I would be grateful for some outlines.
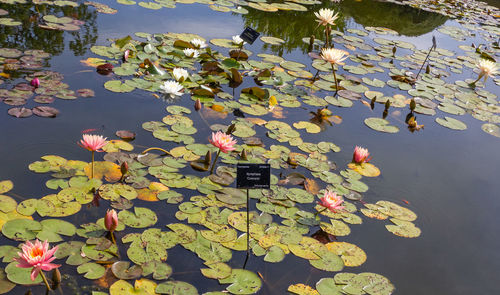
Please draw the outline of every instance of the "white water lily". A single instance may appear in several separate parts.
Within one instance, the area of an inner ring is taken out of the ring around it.
[[[234,35],[236,36],[232,36],[232,40],[233,44],[240,46],[246,44],[246,42],[239,36],[241,35]]]
[[[480,59],[476,64],[477,67],[480,71],[479,75],[481,76],[479,77],[485,77],[485,81],[488,76],[490,77],[494,77],[495,75],[499,73],[499,68],[495,62],[485,59]]]
[[[205,43],[206,42],[200,39],[196,38],[190,41],[190,42],[195,48],[199,49],[207,47],[207,44]]]
[[[198,50],[189,48],[187,48],[183,50],[184,53],[186,57],[195,58],[197,58],[200,54]]]
[[[183,86],[181,85],[176,81],[172,80],[167,80],[169,81],[165,81],[163,85],[160,86],[160,89],[163,90],[164,93],[170,95],[171,98],[175,98],[176,96],[180,96],[184,93],[180,92],[183,90]]]
[[[342,64],[342,61],[346,59],[349,54],[348,52],[343,50],[332,48],[324,48],[321,53],[321,57],[326,61],[332,64]]]
[[[329,9],[325,8],[326,9],[321,9],[317,12],[314,13],[317,18],[319,19],[316,21],[320,23],[318,24],[325,26],[329,24],[332,25],[336,24],[333,22],[338,18],[338,14],[337,12],[334,16],[334,10]]]
[[[178,82],[182,82],[186,80],[189,76],[189,74],[187,70],[180,68],[174,68],[173,73],[172,71],[173,76]]]

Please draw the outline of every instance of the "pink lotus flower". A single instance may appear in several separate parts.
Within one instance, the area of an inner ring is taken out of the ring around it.
[[[30,85],[36,88],[38,88],[40,86],[40,82],[38,78],[33,78],[30,83]]]
[[[359,164],[363,163],[368,162],[371,160],[371,157],[369,157],[370,153],[369,155],[368,149],[357,146],[356,146],[354,150],[353,157],[352,161]]]
[[[42,243],[37,239],[34,244],[29,241],[22,245],[22,253],[18,252],[19,258],[14,258],[15,262],[16,261],[20,263],[16,267],[27,268],[33,268],[31,272],[31,280],[34,281],[39,274],[41,270],[48,271],[60,267],[61,265],[54,264],[50,263],[56,258],[52,255],[58,250],[58,245],[49,250],[49,243],[46,241]]]
[[[212,133],[212,139],[208,141],[210,141],[210,143],[220,149],[221,152],[227,153],[236,149],[233,147],[237,142],[232,136],[227,134],[220,131],[216,132],[218,133]]]
[[[102,152],[101,148],[105,146],[108,142],[105,140],[108,139],[100,135],[83,134],[83,139],[81,140],[79,145],[86,149],[90,151],[93,151]]]
[[[104,220],[105,226],[106,229],[111,232],[114,232],[118,225],[118,217],[116,212],[113,208],[112,210],[107,210],[107,212]]]
[[[323,197],[320,200],[319,204],[324,207],[328,208],[332,212],[336,213],[336,209],[337,210],[345,209],[343,208],[345,207],[340,205],[344,202],[342,196],[339,196],[335,193],[331,191],[327,190],[326,190]]]

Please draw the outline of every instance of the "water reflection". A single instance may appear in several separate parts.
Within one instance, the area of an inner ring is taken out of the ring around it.
[[[0,4],[0,8],[10,13],[6,16],[23,23],[19,26],[0,26],[0,47],[15,48],[21,50],[36,49],[40,49],[53,55],[58,55],[62,54],[65,48],[65,38],[69,35],[73,36],[69,43],[69,49],[77,56],[84,55],[95,43],[98,37],[98,31],[96,22],[97,16],[95,9],[86,5],[81,5],[77,7],[48,5],[35,5],[31,4],[18,4],[14,5],[4,4]],[[69,32],[65,35],[64,31],[42,29],[37,25],[42,22],[43,15],[67,16],[86,22],[81,27],[79,31]]]
[[[440,14],[426,11],[405,5],[400,5],[392,3],[372,0],[355,1],[342,1],[342,12],[351,17],[359,24],[364,26],[385,27],[397,31],[399,34],[409,36],[419,36],[430,32],[441,25],[445,23],[448,17]]]
[[[297,48],[306,53],[309,45],[301,40],[305,37],[309,37],[314,34],[318,38],[323,39],[323,33],[322,28],[317,27],[316,17],[313,12],[323,8],[329,8],[340,12],[340,16],[337,20],[334,29],[344,32],[347,23],[352,18],[356,23],[366,26],[385,27],[396,31],[402,35],[411,36],[418,36],[430,32],[437,27],[445,23],[448,18],[442,15],[417,9],[412,7],[373,0],[364,0],[360,1],[346,0],[338,4],[332,3],[327,3],[319,5],[309,5],[307,13],[296,11],[281,11],[272,13],[249,8],[249,13],[242,16],[246,26],[250,26],[264,35],[278,37],[285,40],[285,44],[278,46],[264,44],[263,49],[269,49],[279,55],[290,52]]]

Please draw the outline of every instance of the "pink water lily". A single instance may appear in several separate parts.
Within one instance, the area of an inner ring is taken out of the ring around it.
[[[90,151],[93,151],[102,152],[102,147],[104,147],[108,142],[105,140],[108,139],[100,135],[83,134],[83,138],[80,142],[79,145],[84,148]]]
[[[344,202],[342,196],[339,196],[335,193],[329,190],[326,190],[323,197],[320,200],[319,204],[324,207],[335,213],[339,210],[344,209],[344,208],[345,207],[340,205]]]
[[[38,88],[40,86],[40,82],[38,78],[33,78],[30,83],[30,85],[36,88]]]
[[[39,274],[43,275],[42,271],[49,271],[56,268],[60,267],[61,265],[50,263],[57,257],[53,257],[54,253],[58,250],[58,245],[49,250],[49,243],[46,241],[42,243],[37,239],[34,244],[29,241],[22,245],[22,253],[18,251],[19,258],[15,258],[13,259],[19,263],[16,267],[27,268],[32,268],[31,275],[31,280],[34,281]]]
[[[369,155],[368,149],[357,146],[356,146],[354,150],[352,162],[358,163],[359,164],[363,163],[368,162],[371,160],[371,157],[369,157],[370,153]]]
[[[220,149],[221,152],[227,153],[231,151],[235,150],[234,146],[237,142],[232,136],[227,134],[220,131],[216,132],[218,133],[212,133],[212,139],[208,141],[210,141],[210,143]]]

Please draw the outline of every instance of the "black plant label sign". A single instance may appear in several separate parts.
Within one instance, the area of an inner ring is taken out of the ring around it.
[[[239,163],[237,166],[237,188],[254,189],[266,189],[270,188],[270,174],[271,176],[270,168],[270,164],[256,164]]]
[[[253,44],[255,40],[259,37],[260,33],[249,27],[246,27],[244,31],[240,34],[241,39],[250,44]]]

